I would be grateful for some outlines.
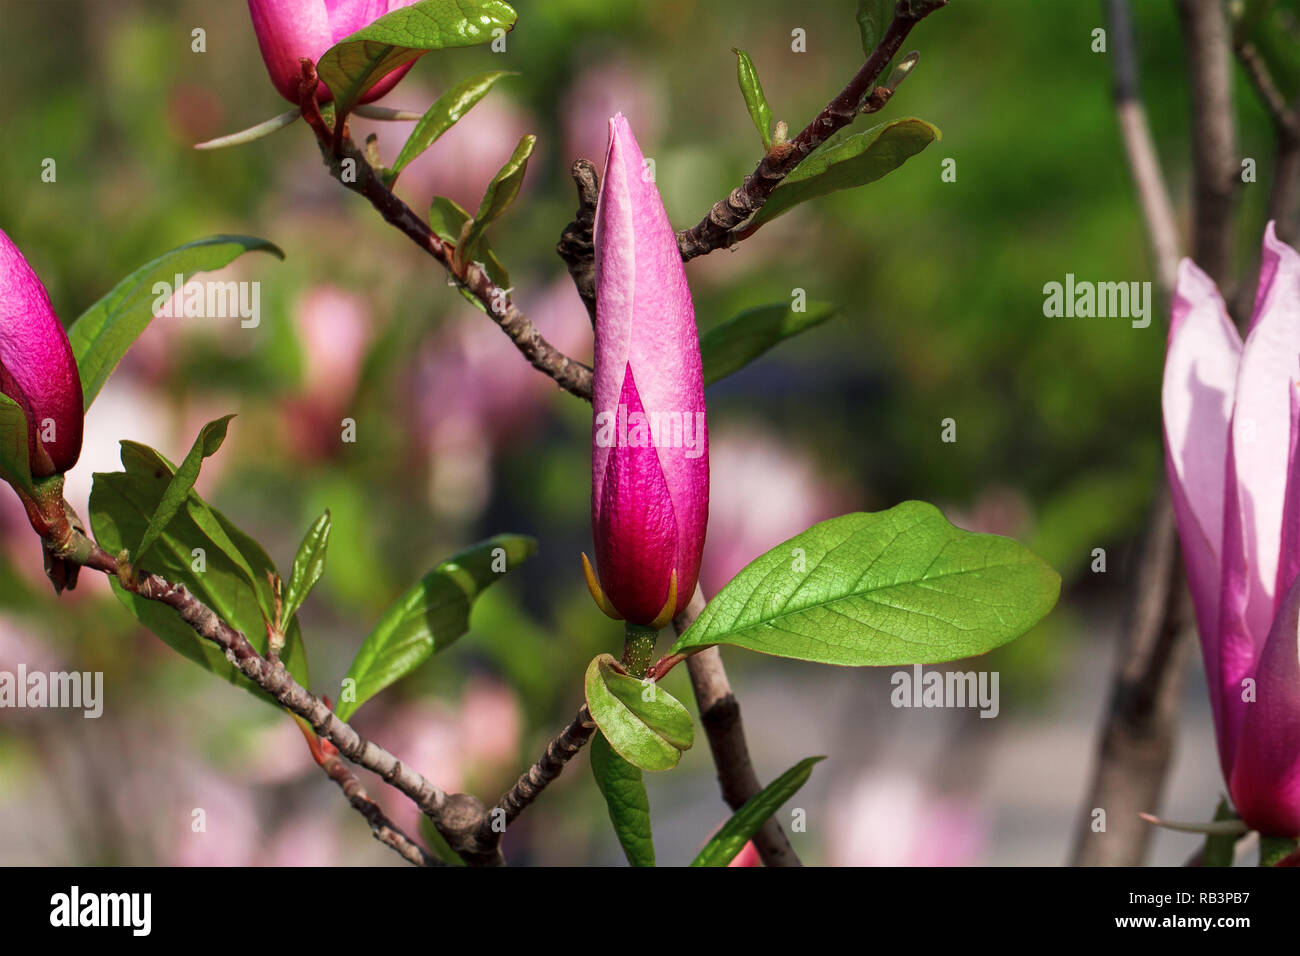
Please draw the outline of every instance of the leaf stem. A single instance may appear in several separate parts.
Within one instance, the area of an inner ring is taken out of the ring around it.
[[[626,622],[624,649],[620,662],[630,675],[644,680],[653,658],[658,633],[657,629]]]

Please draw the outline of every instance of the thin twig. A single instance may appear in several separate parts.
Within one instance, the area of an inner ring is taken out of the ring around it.
[[[689,260],[717,249],[730,247],[739,238],[734,230],[761,208],[773,191],[797,165],[833,134],[851,123],[865,105],[868,113],[878,110],[892,91],[880,90],[876,101],[864,101],[876,80],[899,50],[913,27],[928,15],[946,4],[948,0],[899,0],[890,24],[878,45],[849,83],[791,142],[772,146],[751,174],[723,200],[718,201],[697,225],[678,234],[678,242],[683,260]]]
[[[350,771],[344,763],[335,756],[322,764],[322,768],[330,779],[338,785],[352,807],[366,819],[376,840],[392,849],[408,862],[421,867],[448,866],[443,861],[431,855],[400,830],[383,812],[379,805],[369,798],[358,777]]]
[[[512,302],[509,290],[498,288],[480,264],[470,262],[460,271],[453,262],[452,247],[440,239],[426,222],[390,191],[348,136],[332,132],[324,121],[314,96],[309,93],[302,97],[300,105],[304,118],[315,134],[325,162],[331,173],[342,185],[367,199],[386,221],[398,229],[445,268],[452,280],[472,294],[533,366],[549,376],[566,391],[590,401],[592,392],[592,376],[590,368],[564,354],[545,339],[531,321]],[[315,90],[316,72],[310,60],[302,59],[302,89]]]
[[[734,812],[762,790],[749,753],[738,701],[731,689],[717,646],[688,657],[687,666],[700,714],[701,723],[707,736],[724,800]],[[776,817],[771,815],[754,835],[753,841],[765,866],[800,866],[801,862]],[[690,603],[672,623],[679,636],[695,621],[707,602],[701,589],[698,585]]]
[[[1243,41],[1235,45],[1235,52],[1265,106],[1268,110],[1276,127],[1289,133],[1294,137],[1300,137],[1300,112],[1287,103],[1284,96],[1276,84],[1266,64],[1252,43]]]
[[[557,252],[565,262],[574,284],[588,311],[593,327],[596,319],[594,253],[593,233],[596,207],[599,195],[599,178],[594,166],[588,159],[577,159],[570,170],[578,192],[579,207],[572,222],[565,228],[557,245]]]
[[[541,793],[564,769],[567,764],[586,744],[596,730],[596,724],[592,718],[587,705],[583,704],[575,717],[548,745],[543,755],[515,784],[502,798],[480,825],[478,840],[482,846],[494,846],[498,844],[506,829]]]

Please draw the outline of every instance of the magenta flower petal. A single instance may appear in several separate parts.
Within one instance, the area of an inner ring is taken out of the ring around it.
[[[702,369],[693,306],[673,230],[626,119],[620,113],[610,121],[610,142],[595,224],[597,311],[594,372],[592,506],[600,582],[618,611],[631,622],[649,624],[667,599],[671,574],[677,574],[677,612],[690,600],[697,580],[708,510],[708,456]],[[640,446],[628,395],[637,397],[651,446]],[[669,515],[675,527],[671,566],[661,559],[668,535],[663,523]],[[646,617],[648,594],[658,595],[659,605]],[[637,595],[625,608],[616,595]],[[613,478],[619,483],[611,490],[605,484]]]
[[[24,409],[27,418],[29,451],[32,473],[38,477],[64,472],[75,464],[82,448],[83,404],[79,375],[67,336],[53,309],[45,288],[22,254],[5,233],[0,230],[0,390]]]
[[[1256,673],[1255,701],[1243,703],[1242,731],[1229,781],[1234,807],[1249,826],[1268,836],[1300,837],[1300,586],[1296,582],[1289,588],[1266,640]]]
[[[333,45],[390,12],[412,4],[418,0],[247,0],[259,46],[270,77],[278,92],[293,104],[299,103],[297,90],[301,71],[300,59],[306,57],[314,62]],[[371,102],[386,94],[405,74],[412,64],[406,64],[387,75],[366,93],[361,102]],[[317,101],[327,102],[333,96],[322,82],[317,89]]]
[[[1167,472],[1200,632],[1216,726],[1222,734],[1222,685],[1218,638],[1220,610],[1221,552],[1224,518],[1225,460],[1241,343],[1222,299],[1212,281],[1187,258],[1180,264],[1174,297],[1162,392]]]

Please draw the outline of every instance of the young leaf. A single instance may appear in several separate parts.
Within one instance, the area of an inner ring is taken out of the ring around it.
[[[807,782],[815,764],[825,759],[824,755],[806,758],[785,772],[743,805],[714,835],[691,863],[692,867],[725,867],[744,847],[747,841],[759,830],[763,823]]]
[[[771,110],[763,91],[756,69],[749,55],[740,49],[732,48],[737,57],[737,79],[750,116],[759,133],[765,150],[770,147],[772,142],[771,125]]]
[[[183,281],[195,273],[222,268],[247,251],[266,251],[283,260],[285,254],[271,242],[251,236],[219,235],[192,242],[169,251],[135,270],[76,320],[67,332],[80,373],[85,406],[87,410],[109,375],[132,344],[154,318],[155,282],[174,283],[178,274]]]
[[[492,42],[494,30],[513,30],[518,15],[510,6],[498,0],[424,0],[389,13],[341,41],[321,55],[317,64],[318,77],[331,89],[336,110],[347,114],[373,85],[389,73],[431,50],[472,46]]]
[[[655,866],[655,856],[648,799],[640,770],[630,764],[614,752],[598,729],[592,736],[589,747],[592,770],[598,787],[606,803],[611,822],[630,866]]]
[[[501,168],[488,186],[472,223],[465,234],[462,245],[458,247],[457,258],[462,262],[472,261],[471,256],[488,225],[503,214],[513,202],[519,192],[527,167],[527,163],[536,142],[536,135],[529,134],[522,137],[510,159]]]
[[[465,224],[470,218],[468,212],[449,198],[435,197],[431,204],[429,219],[431,228],[443,241],[455,246],[459,239]],[[489,276],[499,288],[510,289],[509,275],[485,237],[481,237],[469,253],[466,261],[482,262]],[[482,310],[483,304],[471,295],[469,300]]]
[[[772,220],[797,205],[826,194],[871,183],[893,171],[940,136],[940,130],[921,119],[909,118],[887,122],[814,151],[779,185],[750,221],[751,228]]]
[[[30,469],[30,455],[26,415],[20,406],[6,395],[0,392],[0,477],[30,494],[34,494],[33,481]]]
[[[481,100],[498,80],[507,75],[518,75],[510,71],[491,71],[470,77],[445,92],[420,119],[396,158],[387,175],[387,182],[390,187],[403,169],[463,117],[475,104]]]
[[[208,423],[203,427],[181,465],[172,477],[162,496],[158,508],[153,514],[138,546],[132,553],[132,560],[137,563],[141,562],[161,533],[186,501],[198,477],[203,459],[212,455],[220,448],[225,439],[229,422],[235,415],[231,414]]]
[[[678,763],[682,751],[693,745],[693,724],[689,713],[677,700],[653,683],[640,680],[620,671],[614,658],[607,653],[592,659],[585,677],[586,700],[593,719],[613,749],[633,766],[650,771],[668,770]]]
[[[725,643],[782,657],[847,666],[939,663],[985,653],[1023,634],[1049,612],[1058,599],[1060,576],[1020,544],[1004,537],[966,532],[951,525],[933,505],[910,500],[883,512],[849,514],[817,524],[754,560],[720,591],[674,645],[674,650]]]
[[[858,0],[856,15],[860,36],[862,49],[865,56],[870,57],[880,42],[891,20],[895,5],[894,0]]]
[[[331,514],[327,508],[316,520],[303,539],[295,557],[290,578],[283,598],[282,621],[290,621],[309,593],[324,573],[331,525]]]
[[[806,303],[805,311],[795,313],[787,303],[778,303],[750,309],[707,331],[700,338],[704,383],[708,385],[741,369],[783,340],[826,321],[834,314],[834,307],[825,303]]]
[[[358,651],[346,677],[355,681],[355,697],[342,697],[335,711],[345,721],[369,698],[421,666],[430,656],[452,644],[468,630],[471,605],[482,590],[536,552],[536,539],[521,535],[499,535],[475,545],[437,566],[390,606]]]
[[[150,570],[185,587],[224,620],[245,635],[260,654],[268,651],[264,609],[273,602],[267,571],[275,573],[275,566],[261,547],[191,490],[186,508],[178,512],[161,533],[151,551]],[[140,540],[170,483],[174,471],[163,457],[145,446],[122,443],[123,472],[95,473],[89,507],[92,531],[102,547],[114,554]],[[199,637],[172,608],[125,591],[114,581],[114,593],[138,620],[178,652],[208,670],[270,702],[270,698],[244,677],[215,644]],[[297,622],[291,622],[281,659],[291,675],[306,687],[308,679],[306,656]]]

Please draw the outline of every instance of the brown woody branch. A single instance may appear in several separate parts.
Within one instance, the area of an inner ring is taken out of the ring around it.
[[[571,171],[578,193],[579,207],[574,220],[564,229],[556,251],[565,262],[575,286],[586,307],[594,327],[596,317],[595,304],[595,283],[593,231],[596,207],[599,195],[599,178],[592,161],[579,159],[572,164]]]
[[[913,27],[927,16],[946,4],[948,0],[899,0],[892,20],[880,42],[854,77],[792,141],[772,146],[749,176],[724,199],[716,203],[705,218],[695,226],[678,234],[678,242],[683,260],[689,260],[717,249],[730,247],[740,236],[734,231],[760,209],[780,183],[812,152],[837,131],[849,125],[860,112],[876,112],[887,102],[893,90],[871,87],[899,50]]]

